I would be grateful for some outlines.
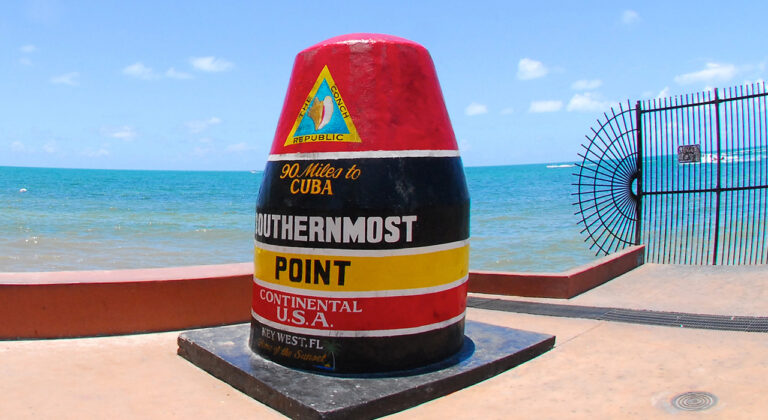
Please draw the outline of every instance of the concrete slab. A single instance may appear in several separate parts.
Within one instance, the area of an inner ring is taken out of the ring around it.
[[[710,266],[706,267],[679,265],[645,264],[600,286],[570,299],[557,299],[529,298],[492,295],[502,299],[575,305],[705,314],[736,316],[768,316],[768,266]],[[474,296],[492,296],[478,294]]]
[[[444,361],[416,369],[380,374],[328,375],[288,368],[265,359],[251,351],[247,344],[250,331],[249,324],[204,329],[182,333],[179,338],[179,355],[239,390],[293,418],[320,418],[324,419],[373,418],[399,411],[472,385],[527,361],[551,349],[555,341],[553,336],[468,321],[466,325],[464,346],[458,354]]]
[[[726,315],[768,316],[768,266],[713,266],[704,268],[696,266],[647,264],[597,288],[571,300],[575,303],[582,305],[595,305],[600,302],[626,308]]]
[[[506,325],[558,333],[558,344],[553,350],[521,366],[466,389],[388,417],[394,419],[564,419],[650,419],[704,417],[711,419],[746,419],[763,417],[768,403],[759,396],[768,391],[764,378],[768,373],[768,362],[765,357],[768,340],[764,334],[694,330],[571,319],[563,319],[480,310],[473,310],[472,318]],[[685,391],[707,391],[717,396],[718,403],[707,411],[688,412],[675,409],[669,400]]]
[[[115,420],[132,419],[209,419],[236,418],[283,419],[282,415],[239,392],[195,367],[176,355],[178,332],[94,338],[46,340],[0,341],[0,419],[58,419],[62,420],[105,419]]]

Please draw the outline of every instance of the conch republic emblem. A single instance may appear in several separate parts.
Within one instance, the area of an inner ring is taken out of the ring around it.
[[[356,34],[334,38],[310,47],[297,55],[257,199],[250,348],[261,356],[287,366],[338,373],[390,372],[424,366],[453,356],[463,347],[469,258],[469,199],[460,156],[431,58],[426,49],[417,43],[388,35]]]
[[[284,144],[285,146],[310,142],[326,141],[345,142],[361,142],[360,138],[339,90],[332,77],[326,65],[322,70],[303,105],[291,131]]]

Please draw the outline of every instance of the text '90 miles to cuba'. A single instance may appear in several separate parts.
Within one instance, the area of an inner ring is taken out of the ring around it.
[[[333,195],[333,185],[332,180],[343,179],[354,181],[360,177],[361,171],[355,163],[350,168],[340,167],[336,167],[328,163],[324,163],[312,162],[303,167],[298,163],[286,163],[281,168],[279,178],[290,181],[289,190],[291,194],[314,195]]]

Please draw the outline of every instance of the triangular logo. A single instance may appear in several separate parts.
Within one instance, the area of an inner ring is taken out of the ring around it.
[[[285,142],[284,146],[304,143],[319,142],[353,142],[360,143],[361,141],[346,105],[327,67],[324,66],[306,99]]]

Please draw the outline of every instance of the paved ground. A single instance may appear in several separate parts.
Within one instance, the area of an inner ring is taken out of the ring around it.
[[[510,297],[509,299],[563,304],[640,309],[704,314],[738,316],[768,316],[768,266],[693,266],[646,264],[597,288],[593,289],[571,299],[543,299]]]
[[[613,419],[683,418],[702,417],[715,419],[766,418],[768,402],[762,398],[768,391],[768,334],[662,327],[591,320],[530,315],[470,308],[467,317],[476,321],[557,335],[556,347],[540,357],[472,387],[391,416],[398,419],[557,419],[568,418]],[[176,332],[86,339],[0,342],[0,419],[79,419],[100,418],[183,419],[279,418],[283,416],[222,383],[176,355]],[[711,268],[647,265],[569,301],[528,299],[534,301],[710,314],[768,316],[768,267]],[[670,404],[671,398],[686,391],[706,391],[717,396],[717,404],[702,412],[679,411]]]

